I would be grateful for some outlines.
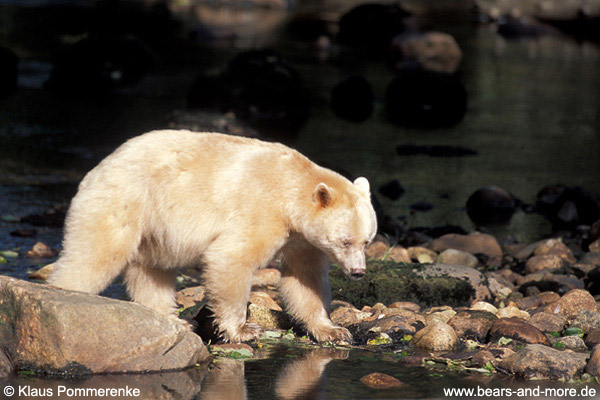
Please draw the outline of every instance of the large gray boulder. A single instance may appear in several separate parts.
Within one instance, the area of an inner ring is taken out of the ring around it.
[[[74,374],[159,371],[182,369],[206,360],[209,354],[200,337],[173,320],[158,314],[150,309],[135,303],[121,301],[88,294],[57,289],[50,286],[28,282],[0,275],[0,345],[5,349],[17,368],[55,374],[65,373]]]

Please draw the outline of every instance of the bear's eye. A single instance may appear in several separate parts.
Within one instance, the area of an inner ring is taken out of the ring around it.
[[[351,245],[351,241],[349,240],[343,240],[341,244],[341,246],[345,248],[349,248]]]

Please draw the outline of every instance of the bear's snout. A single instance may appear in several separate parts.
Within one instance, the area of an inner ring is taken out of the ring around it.
[[[352,268],[350,272],[350,276],[351,278],[356,280],[361,279],[364,275],[366,271],[367,270],[363,267],[359,267],[357,268]]]

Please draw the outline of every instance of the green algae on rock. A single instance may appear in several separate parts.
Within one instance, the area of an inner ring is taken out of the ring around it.
[[[409,264],[386,261],[373,260],[368,262],[365,276],[360,280],[349,280],[339,267],[334,266],[330,273],[330,278],[332,298],[346,301],[359,308],[379,302],[389,304],[399,301],[410,301],[425,307],[444,305],[457,306],[467,306],[476,292],[468,281],[447,276],[427,277],[420,273],[427,267],[419,264]]]

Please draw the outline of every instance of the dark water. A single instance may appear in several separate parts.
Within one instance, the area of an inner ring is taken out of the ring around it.
[[[104,99],[66,99],[50,94],[41,88],[51,71],[51,54],[66,43],[77,39],[78,32],[62,29],[77,22],[47,6],[94,4],[86,1],[0,1],[0,43],[20,54],[18,92],[0,100],[0,216],[0,250],[16,248],[22,254],[38,240],[59,248],[62,233],[59,227],[38,227],[35,238],[16,238],[7,233],[29,225],[11,222],[11,217],[42,213],[55,206],[68,203],[84,173],[126,139],[149,130],[168,127],[173,111],[185,109],[187,91],[199,71],[218,70],[239,50],[270,46],[281,52],[297,68],[311,92],[313,104],[311,118],[291,144],[311,158],[369,178],[374,189],[392,179],[398,179],[407,191],[397,202],[379,198],[390,215],[404,218],[408,226],[460,225],[469,230],[474,228],[463,209],[467,197],[479,187],[494,184],[505,188],[526,202],[533,202],[537,191],[549,184],[580,185],[598,194],[600,190],[598,155],[600,148],[600,48],[592,43],[579,43],[560,34],[514,41],[503,40],[490,28],[470,24],[467,4],[457,1],[408,2],[420,12],[426,3],[443,9],[423,14],[429,26],[454,34],[465,53],[459,74],[468,92],[468,111],[464,120],[455,127],[444,129],[406,129],[386,121],[381,99],[393,75],[381,60],[365,57],[334,43],[325,58],[315,53],[309,43],[288,40],[284,27],[296,12],[319,12],[323,18],[334,21],[355,2],[335,1],[305,1],[290,10],[216,6],[212,3],[169,2],[173,20],[182,23],[173,34],[179,40],[169,41],[154,37],[151,41],[160,59],[157,67],[139,83]],[[311,355],[288,349],[275,352],[266,359],[244,362],[227,360],[211,367],[166,374],[123,376],[97,376],[85,381],[67,382],[67,387],[139,387],[147,398],[442,398],[445,385],[456,387],[526,385],[506,378],[464,373],[441,373],[432,369],[402,367],[395,359],[376,357],[356,351],[348,355]],[[373,117],[361,124],[337,119],[328,106],[330,91],[340,80],[352,74],[362,74],[369,80],[378,99]],[[473,157],[435,159],[425,156],[399,157],[393,149],[403,143],[462,146],[479,152]],[[499,233],[510,233],[527,242],[551,233],[549,224],[539,216],[520,212]],[[369,372],[385,372],[406,383],[399,388],[379,391],[369,389],[357,380]],[[49,261],[20,258],[0,266],[0,273],[25,278],[28,272]],[[11,383],[56,389],[61,381],[21,376]],[[408,205],[420,201],[434,204],[431,212],[409,212]],[[281,378],[296,372],[313,384],[306,387]],[[195,38],[212,37],[210,41],[189,38],[192,31]]]

